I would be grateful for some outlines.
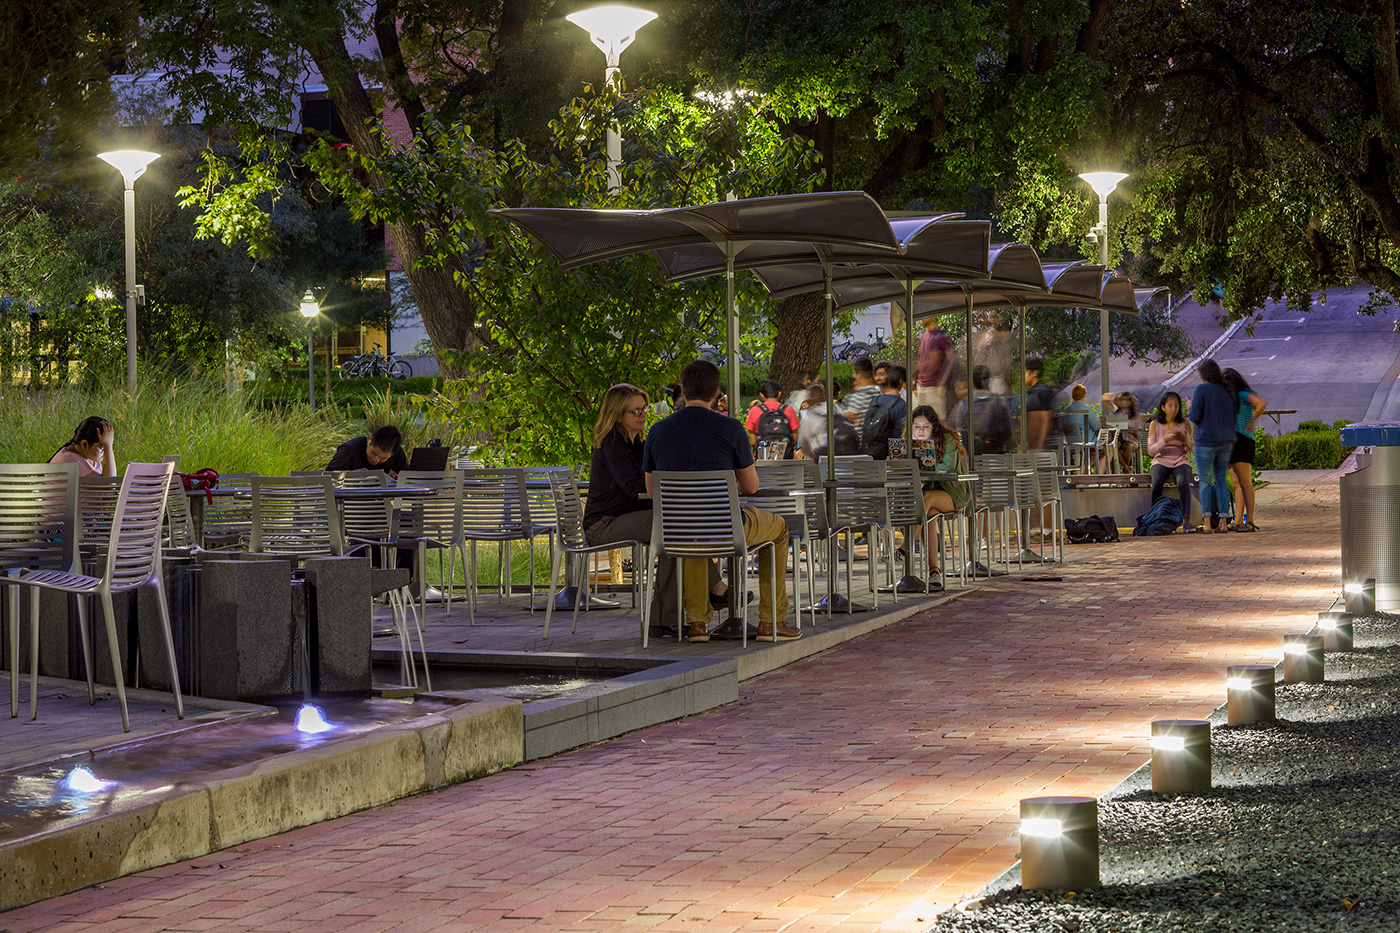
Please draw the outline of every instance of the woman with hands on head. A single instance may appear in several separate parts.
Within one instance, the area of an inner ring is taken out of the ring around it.
[[[73,462],[79,464],[79,476],[116,476],[114,448],[114,428],[110,422],[98,416],[92,416],[83,420],[74,431],[72,438],[56,451],[47,462],[54,463]]]

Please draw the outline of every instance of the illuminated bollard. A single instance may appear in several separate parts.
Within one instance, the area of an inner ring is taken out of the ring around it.
[[[1227,667],[1227,723],[1232,726],[1275,721],[1275,668],[1267,665],[1239,665]]]
[[[1328,611],[1318,613],[1318,626],[1324,641],[1324,651],[1353,651],[1353,623],[1354,617],[1352,613],[1335,611]]]
[[[1376,610],[1376,589],[1374,577],[1350,582],[1344,585],[1344,599],[1346,611],[1356,616],[1365,616],[1373,614]]]
[[[1152,791],[1160,793],[1202,793],[1211,790],[1211,735],[1209,722],[1204,720],[1159,720],[1151,723],[1151,767]]]
[[[1322,635],[1293,635],[1284,638],[1283,680],[1288,683],[1304,683],[1319,684],[1324,682],[1324,651]]]
[[[1097,800],[1091,797],[1050,796],[1021,799],[1020,804],[1020,837],[1023,889],[1055,889],[1079,891],[1100,886],[1097,815]]]

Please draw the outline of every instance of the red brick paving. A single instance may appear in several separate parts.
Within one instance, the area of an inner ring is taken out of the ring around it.
[[[1143,763],[1150,719],[1204,716],[1222,701],[1225,664],[1277,661],[1282,634],[1304,631],[1339,583],[1336,486],[1298,492],[1270,506],[1265,533],[1126,540],[1059,569],[1063,582],[998,581],[941,608],[743,684],[739,703],[435,793],[152,871],[6,913],[0,925],[9,930],[253,930],[343,933],[390,930],[859,930],[927,928],[935,912],[973,893],[1014,861],[1016,800],[1043,793],[1103,793]]]

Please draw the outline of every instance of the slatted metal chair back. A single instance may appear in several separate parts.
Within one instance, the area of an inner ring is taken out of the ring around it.
[[[178,474],[172,473],[166,507],[166,539],[168,547],[176,549],[190,549],[198,545],[189,499],[181,478]],[[178,467],[178,457],[175,461],[168,458],[164,461]]]
[[[519,468],[469,470],[463,471],[462,515],[462,533],[470,540],[504,541],[528,539],[532,537],[532,520],[525,482],[525,471]]]
[[[81,539],[83,543],[98,546],[105,545],[108,539],[123,479],[122,477],[89,476],[80,478],[79,485],[81,523]]]
[[[1030,453],[1032,467],[1036,472],[1035,478],[1041,503],[1047,503],[1060,497],[1059,468],[1058,459],[1053,452],[1042,452]]]
[[[79,496],[78,465],[74,463],[47,464],[0,464],[0,572],[16,569],[45,569],[71,571],[79,566]]]
[[[810,495],[805,497],[805,507],[809,523],[817,538],[824,539],[830,536],[831,532],[826,495]],[[815,460],[800,461],[803,466],[803,488],[811,490],[824,490],[822,466]]]
[[[564,547],[569,550],[578,550],[588,547],[583,524],[583,508],[580,494],[571,470],[566,468],[548,470],[548,475],[556,517],[555,524],[557,532]]]
[[[820,500],[819,496],[772,496],[761,499],[761,507],[765,510],[783,516],[788,525],[790,537],[811,541],[816,524],[813,518],[810,500]],[[807,460],[779,460],[775,461],[759,461],[755,463],[761,487],[767,489],[800,490],[805,489],[807,474]]]
[[[1006,508],[1015,508],[1015,492],[1012,474],[1012,454],[979,454],[977,458],[977,470],[980,480],[980,502],[985,506],[997,509]]]
[[[399,486],[428,488],[434,490],[430,496],[407,500],[398,514],[400,536],[422,538],[442,543],[459,542],[463,532],[462,510],[463,506],[464,473],[454,470],[444,471],[405,471],[400,473],[398,480]]]
[[[1023,476],[1015,476],[1013,480],[1014,500],[1014,507],[1018,509],[1032,509],[1041,506],[1040,491],[1036,469],[1035,454],[1031,452],[1011,454],[1012,470],[1031,474]]]
[[[252,519],[251,500],[242,496],[216,495],[205,500],[203,516],[203,536],[206,542],[212,538],[246,538],[251,532]],[[225,490],[250,488],[252,480],[261,475],[256,473],[230,473],[219,476],[219,488]]]
[[[368,540],[382,540],[390,537],[393,513],[392,500],[386,499],[346,500],[340,508],[343,533],[349,538]],[[389,476],[381,470],[338,471],[330,474],[334,489],[385,488]]]
[[[855,526],[886,523],[887,507],[884,486],[886,478],[886,461],[877,461],[866,458],[852,458],[836,457],[835,462],[835,479],[875,485],[841,488],[837,489],[837,509],[838,521]]]
[[[660,471],[652,473],[653,513],[652,548],[655,553],[680,558],[718,557],[742,554],[746,548],[735,477],[732,471],[675,472]]]
[[[543,533],[556,526],[556,510],[557,506],[552,484],[545,485],[555,473],[566,472],[572,474],[569,467],[564,466],[523,467],[526,484],[526,495],[532,528],[538,533]],[[535,488],[530,488],[531,481],[535,483]]]
[[[914,460],[886,460],[886,490],[889,524],[893,527],[907,527],[921,525],[926,517],[918,466]]]
[[[289,477],[255,477],[250,481],[252,490],[250,548],[253,552],[299,557],[344,555],[344,540],[334,499],[332,479],[329,475]]]
[[[160,569],[163,521],[174,468],[174,463],[128,463],[121,485],[111,526],[106,558],[106,575],[113,593],[125,592],[145,585]]]

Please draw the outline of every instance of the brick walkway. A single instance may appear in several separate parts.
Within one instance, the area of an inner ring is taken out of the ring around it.
[[[1267,507],[1263,534],[1125,540],[1058,570],[1063,582],[1000,581],[934,611],[741,685],[740,703],[446,790],[120,880],[1,915],[4,929],[333,931],[422,930],[926,930],[937,910],[973,893],[1013,861],[1016,800],[1039,793],[1102,793],[1143,763],[1150,719],[1205,715],[1222,701],[1224,665],[1278,660],[1282,634],[1304,631],[1339,583],[1336,486],[1297,492]]]

